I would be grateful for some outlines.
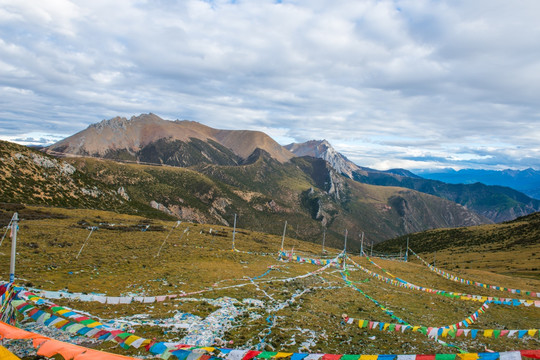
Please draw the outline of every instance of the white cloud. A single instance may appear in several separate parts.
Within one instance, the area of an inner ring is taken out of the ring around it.
[[[534,0],[520,0],[518,5],[501,0],[467,1],[390,0],[338,1],[227,1],[78,1],[60,0],[37,2],[0,0],[0,132],[18,139],[33,131],[45,133],[73,133],[104,118],[153,112],[169,119],[192,119],[218,128],[263,130],[284,143],[324,137],[361,165],[379,167],[394,165],[437,166],[540,166],[531,154],[538,154],[540,107],[537,100],[540,89],[540,3]],[[479,153],[495,145],[486,156]],[[468,153],[479,157],[465,159]]]

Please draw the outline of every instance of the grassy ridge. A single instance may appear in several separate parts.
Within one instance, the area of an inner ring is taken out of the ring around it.
[[[395,253],[405,249],[407,236],[409,239],[409,246],[416,252],[424,256],[430,261],[450,269],[462,269],[475,268],[505,274],[512,274],[536,278],[540,278],[540,213],[535,213],[507,223],[452,229],[436,229],[400,237],[386,241],[375,246],[375,250]],[[477,251],[471,252],[471,247]]]

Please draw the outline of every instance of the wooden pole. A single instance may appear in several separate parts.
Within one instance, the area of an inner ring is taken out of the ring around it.
[[[179,226],[181,222],[182,221],[177,221],[177,223],[170,231],[167,236],[162,243],[155,257],[159,256],[160,252],[162,249],[166,241],[169,237],[175,228]],[[212,229],[210,229],[210,233],[212,233]]]
[[[234,219],[233,235],[232,242],[232,248],[234,251],[235,247],[235,239],[236,225],[237,215],[235,212]]]
[[[92,226],[91,229],[91,230],[85,241],[81,247],[81,248],[78,253],[76,257],[77,260],[84,247],[88,241],[90,237],[93,232],[97,227]]]
[[[12,219],[12,244],[11,249],[10,270],[10,283],[13,283],[15,278],[15,272],[16,250],[17,235],[18,227],[18,214],[19,213],[15,212]]]
[[[324,253],[325,236],[326,232],[326,228],[324,228],[323,236],[322,247],[322,252]]]
[[[284,248],[284,243],[286,231],[287,223],[287,221],[285,221],[285,223],[283,233],[281,246],[281,250],[285,249]]]
[[[409,242],[409,237],[407,237],[406,247],[405,262],[408,262],[408,258]]]

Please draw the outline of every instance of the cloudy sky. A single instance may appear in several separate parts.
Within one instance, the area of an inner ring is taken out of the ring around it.
[[[190,119],[216,128],[262,130],[282,144],[324,138],[359,165],[383,169],[401,167],[412,169],[445,167],[464,168],[540,168],[540,1],[477,0],[473,1],[383,0],[214,1],[40,0],[0,0],[0,138],[21,143],[48,143],[80,131],[92,123],[117,116],[130,116],[152,112],[166,119]]]

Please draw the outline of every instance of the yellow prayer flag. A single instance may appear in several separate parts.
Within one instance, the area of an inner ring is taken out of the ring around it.
[[[376,360],[378,359],[378,355],[361,355],[359,359],[360,360]]]
[[[208,352],[212,352],[216,349],[213,347],[204,347],[200,348]]]
[[[362,328],[364,327],[365,321],[366,323],[366,327],[367,325],[367,320],[359,320],[359,327]]]
[[[491,329],[487,329],[485,330],[484,331],[484,337],[492,337],[493,333],[493,330]]]
[[[150,339],[146,339],[141,343],[140,347],[143,347],[151,343],[152,340]]]
[[[67,320],[62,320],[54,324],[55,327],[59,329],[61,328],[68,323],[70,322]]]
[[[140,337],[135,335],[130,335],[129,337],[125,339],[124,343],[127,345],[131,345],[135,340],[140,339]]]
[[[528,333],[529,336],[534,337],[538,330],[536,329],[529,329],[527,333]]]
[[[103,325],[99,322],[95,321],[94,323],[87,324],[86,326],[90,328],[94,328],[100,325]]]
[[[390,325],[389,323],[385,323],[383,327],[383,330],[387,330]]]
[[[413,332],[417,332],[421,327],[422,326],[413,326],[412,330]]]
[[[274,357],[275,358],[284,358],[292,356],[293,353],[278,352]]]
[[[4,360],[20,360],[20,358],[16,356],[4,347],[0,345],[0,358]]]
[[[479,359],[479,357],[477,353],[464,353],[462,354],[457,354],[460,360],[475,360]]]
[[[443,330],[443,331],[441,335],[441,337],[446,338],[450,329],[446,328],[444,329]]]

